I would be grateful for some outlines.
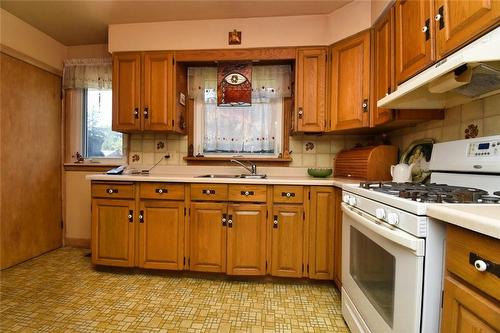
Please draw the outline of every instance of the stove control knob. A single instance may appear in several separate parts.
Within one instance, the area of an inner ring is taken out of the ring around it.
[[[384,219],[386,217],[386,213],[384,209],[382,208],[377,208],[375,212],[375,214],[378,220],[379,219]]]
[[[356,205],[356,198],[354,197],[349,197],[349,205],[354,206]]]
[[[398,225],[399,223],[399,218],[397,214],[395,213],[389,213],[387,217],[387,222],[392,225]]]
[[[349,203],[349,199],[351,197],[347,194],[344,194],[342,199],[344,203],[348,204]]]

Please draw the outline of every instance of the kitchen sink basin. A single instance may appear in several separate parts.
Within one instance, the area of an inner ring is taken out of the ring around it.
[[[261,175],[257,174],[258,175],[246,174],[236,175],[218,174],[208,174],[204,175],[196,176],[196,178],[234,178],[253,179],[264,179],[268,176],[265,175]]]

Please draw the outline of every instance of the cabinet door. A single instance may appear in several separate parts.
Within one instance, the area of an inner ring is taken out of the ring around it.
[[[395,8],[395,33],[396,37],[395,44],[395,61],[396,67],[395,71],[396,81],[398,84],[406,80],[415,74],[424,69],[434,61],[434,16],[431,11],[431,2],[428,0],[397,0]]]
[[[121,266],[134,266],[134,224],[136,221],[136,216],[134,213],[134,208],[135,204],[134,200],[106,199],[92,199],[92,237],[91,241],[92,253],[92,263],[98,265]]]
[[[113,74],[112,97],[113,101],[112,114],[112,129],[115,131],[120,131],[124,132],[141,130],[141,117],[140,112],[141,102],[140,98],[141,94],[141,53],[119,53],[113,55]]]
[[[364,32],[335,44],[331,47],[332,59],[331,82],[331,130],[338,130],[358,128],[369,126],[369,104],[370,68],[370,31]]]
[[[436,0],[434,3],[434,14],[436,19],[436,47],[438,59],[449,53],[463,44],[473,39],[477,36],[500,22],[500,2],[496,0],[468,1],[444,0]]]
[[[267,206],[264,204],[243,204],[239,205],[235,204],[229,206],[228,212],[227,231],[227,273],[231,275],[265,275],[266,269],[266,216]]]
[[[213,272],[226,272],[226,235],[227,229],[222,219],[226,216],[227,204],[223,203],[192,203],[189,227],[190,241],[189,247],[190,249],[190,270],[196,271]]]
[[[449,276],[447,276],[444,283],[442,329],[442,333],[463,333],[474,332],[491,333],[500,331],[500,309],[498,302],[494,302],[489,299],[482,296],[460,282]]]
[[[303,269],[303,205],[274,205],[273,210],[272,237],[272,253],[271,272],[273,276],[292,277],[302,277]]]
[[[342,243],[342,213],[341,209],[342,195],[342,190],[339,188],[335,188],[334,191],[334,243],[334,262],[333,277],[336,284],[339,289],[341,288],[341,275]]]
[[[325,127],[326,99],[326,64],[327,48],[313,48],[311,49],[299,49],[297,54],[296,83],[297,87],[296,108],[296,112],[295,116],[297,126],[296,130],[300,132],[319,132],[324,131]]]
[[[173,54],[170,52],[148,52],[144,54],[144,86],[142,111],[142,116],[144,119],[144,130],[155,131],[164,131],[172,129],[173,112],[172,107],[172,88]]]
[[[183,268],[183,255],[184,203],[180,202],[159,200],[145,200],[140,202],[139,221],[139,266],[145,268],[179,270]]]
[[[376,102],[392,92],[394,84],[393,75],[394,50],[393,45],[394,40],[393,35],[394,30],[393,23],[393,9],[391,8],[387,14],[378,20],[373,29],[373,48],[374,52],[373,77],[372,76],[373,87],[372,96],[374,97],[372,102],[370,122],[372,126],[380,125],[393,119],[393,111],[390,109],[377,107]]]
[[[334,194],[332,187],[319,187],[315,186],[311,188],[311,193],[309,225],[309,277],[313,279],[321,279],[328,280],[333,279],[334,251],[334,208],[333,204]]]

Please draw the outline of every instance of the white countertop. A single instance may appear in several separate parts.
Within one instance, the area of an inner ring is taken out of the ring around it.
[[[264,179],[226,178],[198,178],[197,176],[209,174],[241,174],[242,169],[233,167],[178,167],[174,168],[170,167],[158,167],[148,175],[135,174],[123,175],[113,175],[99,174],[87,175],[86,179],[90,180],[109,181],[125,181],[148,182],[167,182],[190,183],[215,183],[238,184],[254,184],[299,185],[333,186],[340,187],[345,184],[359,183],[359,180],[329,177],[327,178],[315,178],[307,175],[307,169],[303,168],[283,168],[279,167],[269,168],[259,168],[258,172],[268,176]]]
[[[442,221],[452,224],[489,236],[500,239],[500,204],[429,204],[427,208],[427,215]]]

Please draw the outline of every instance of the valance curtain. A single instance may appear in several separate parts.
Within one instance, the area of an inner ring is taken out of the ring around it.
[[[104,57],[102,58],[96,58],[74,59],[67,60],[64,62],[63,75],[63,89],[111,89],[112,85],[112,61],[111,57]]]
[[[190,67],[188,73],[188,95],[195,100],[195,114],[200,120],[196,122],[200,128],[195,129],[200,137],[199,147],[195,147],[195,153],[210,154],[222,153],[241,154],[256,153],[278,155],[281,142],[281,123],[283,104],[283,97],[291,97],[291,67],[287,65],[277,65],[273,66],[253,66],[252,73],[252,105],[243,107],[217,107],[217,67]]]

